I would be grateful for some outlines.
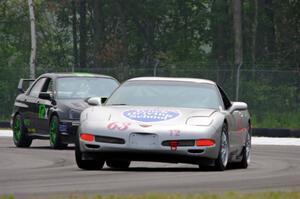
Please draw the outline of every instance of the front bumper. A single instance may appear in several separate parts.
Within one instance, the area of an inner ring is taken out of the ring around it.
[[[104,128],[99,128],[99,123],[88,122],[79,127],[79,133],[93,134],[95,137],[95,141],[85,141],[80,139],[80,148],[83,153],[101,154],[102,157],[108,158],[123,158],[133,160],[145,160],[155,161],[198,163],[207,159],[216,159],[218,156],[220,144],[220,137],[221,128],[198,126],[189,126],[185,125],[140,127],[140,125],[131,124],[129,128],[125,130],[115,129],[109,129],[107,128],[109,124],[101,125]],[[178,145],[176,147],[163,144],[167,141],[177,140],[178,141],[187,141],[184,143],[200,139],[212,139],[215,141],[215,145],[206,147],[195,146],[194,144]],[[147,139],[152,139],[149,142],[145,141]],[[118,142],[118,139],[125,142]],[[139,139],[133,137],[143,137]]]
[[[62,136],[62,142],[67,143],[74,143],[75,141],[76,133],[80,124],[80,121],[68,120],[61,120],[59,124],[59,129],[60,133]]]

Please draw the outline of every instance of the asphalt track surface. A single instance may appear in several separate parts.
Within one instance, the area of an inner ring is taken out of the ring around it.
[[[51,150],[48,146],[48,141],[39,141],[35,140],[32,147],[27,149],[17,148],[12,144],[12,138],[6,138],[0,137],[0,195],[7,194],[14,194],[17,198],[55,195],[84,194],[138,194],[154,192],[165,193],[189,193],[212,192],[239,191],[246,192],[270,190],[300,190],[300,146],[267,146],[253,145],[252,162],[248,169],[230,169],[224,172],[199,170],[196,165],[182,164],[151,163],[147,162],[133,162],[128,170],[113,170],[105,166],[103,170],[97,171],[84,171],[77,168],[74,158],[74,151],[72,147],[66,150]]]

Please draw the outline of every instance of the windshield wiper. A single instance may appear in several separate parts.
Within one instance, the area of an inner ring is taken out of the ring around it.
[[[121,103],[117,103],[115,104],[109,104],[107,105],[114,106],[125,106],[129,104]]]

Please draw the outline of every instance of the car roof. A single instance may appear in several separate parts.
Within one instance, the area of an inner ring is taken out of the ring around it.
[[[136,77],[138,78],[134,78],[127,80],[130,81],[174,81],[185,82],[200,83],[204,83],[209,84],[216,85],[216,83],[210,80],[205,79],[191,78],[183,78],[167,77]]]
[[[53,78],[64,77],[96,77],[109,78],[116,79],[112,77],[111,76],[99,74],[85,73],[67,72],[65,73],[46,73],[41,75],[40,77],[49,77]]]

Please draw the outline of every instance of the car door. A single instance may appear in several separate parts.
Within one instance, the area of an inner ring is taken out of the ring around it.
[[[240,116],[240,111],[236,111],[230,112],[231,102],[224,91],[219,85],[218,87],[219,91],[221,95],[222,100],[224,105],[224,112],[226,116],[226,118],[228,122],[228,132],[230,148],[230,151],[233,152],[237,150],[240,142],[239,143],[238,127],[239,123],[238,123]]]
[[[39,132],[43,134],[48,134],[49,120],[49,111],[53,105],[52,102],[52,100],[38,98],[37,102],[39,110],[39,113],[37,119],[36,118],[37,125],[36,125]],[[46,92],[51,93],[52,97],[53,95],[53,81],[51,78],[47,78],[42,88],[41,92]]]
[[[38,104],[38,97],[47,79],[46,77],[42,77],[37,80],[31,88],[26,97],[26,102],[28,106],[28,119],[30,124],[28,130],[29,133],[39,133],[38,131],[37,124],[37,120],[39,116],[39,112],[40,112]]]

